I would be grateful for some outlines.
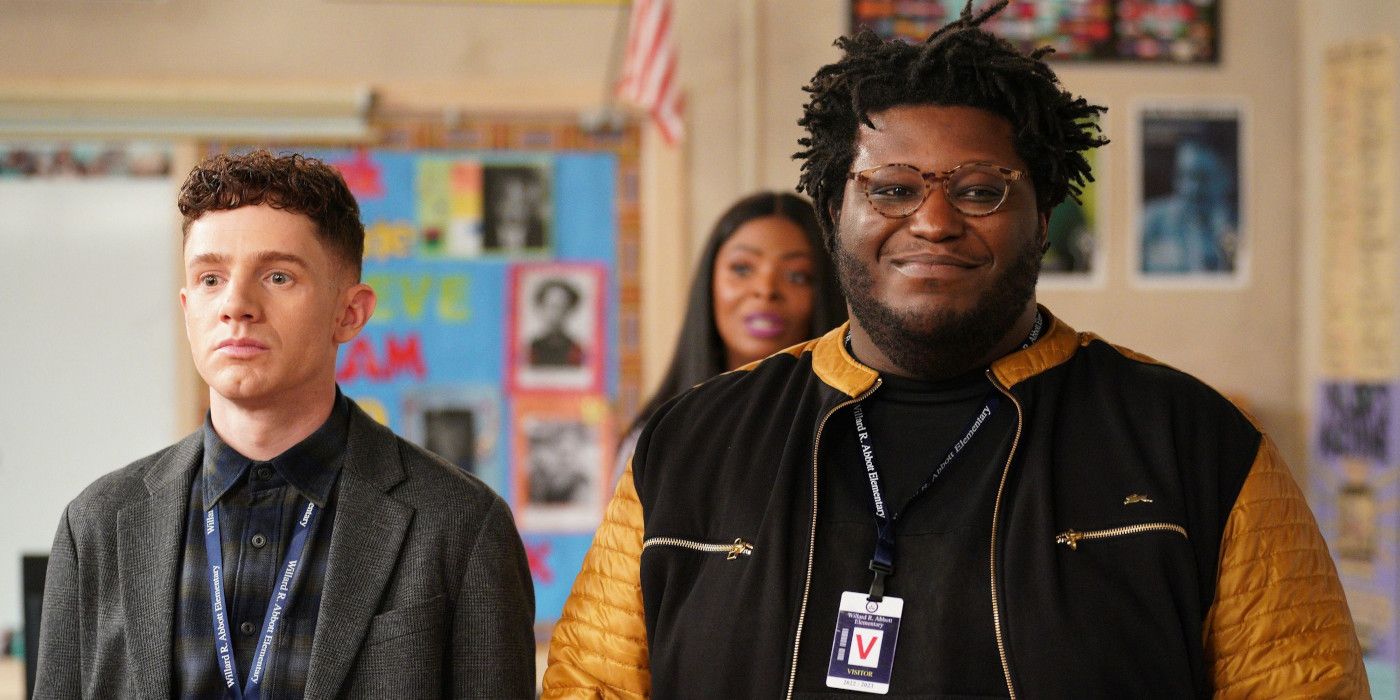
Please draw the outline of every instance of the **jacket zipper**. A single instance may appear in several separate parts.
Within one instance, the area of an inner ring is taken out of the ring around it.
[[[813,489],[809,545],[804,584],[794,642],[788,687],[785,696],[787,700],[792,700],[794,692],[800,646],[809,596],[814,562],[818,501],[818,458],[820,439],[826,423],[834,413],[847,406],[860,402],[869,396],[881,386],[882,380],[877,378],[875,384],[861,394],[837,405],[825,414],[818,424],[814,439],[812,466],[812,483]]]
[[[995,639],[1007,689],[1011,700],[1017,697],[1012,678],[1008,655],[1006,650],[997,583],[997,556],[998,526],[1004,489],[1022,432],[1023,420],[1023,410],[1021,405],[1011,392],[998,381],[989,368],[986,373],[993,386],[1010,400],[1016,411],[1016,428],[996,493],[991,529],[990,564],[990,582]]]
[[[739,556],[752,556],[753,545],[741,538],[737,538],[731,543],[703,543],[684,539],[665,537],[654,537],[646,540],[642,547],[643,551],[652,546],[671,546],[709,553],[727,553],[726,560],[733,560]]]
[[[1087,531],[1078,531],[1071,529],[1057,535],[1055,539],[1056,543],[1067,546],[1071,550],[1076,550],[1080,541],[1087,540],[1103,539],[1152,531],[1167,531],[1179,533],[1182,537],[1190,539],[1187,532],[1182,526],[1169,523],[1154,522],[1137,524],[1113,528]]]

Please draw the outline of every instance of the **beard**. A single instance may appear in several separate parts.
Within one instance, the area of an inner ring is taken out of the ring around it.
[[[1041,249],[1031,237],[1003,272],[995,276],[977,298],[972,308],[964,311],[943,307],[926,312],[898,311],[874,296],[876,284],[869,268],[842,245],[835,245],[835,260],[837,275],[853,316],[887,358],[908,377],[934,380],[952,377],[975,369],[1006,336],[1032,300],[1041,265]]]

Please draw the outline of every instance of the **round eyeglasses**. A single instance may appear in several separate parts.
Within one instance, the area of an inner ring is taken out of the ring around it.
[[[909,216],[923,204],[938,181],[942,181],[945,198],[959,213],[974,217],[987,216],[997,211],[1006,201],[1013,182],[1024,179],[1024,172],[983,162],[964,163],[943,172],[924,172],[911,165],[896,163],[848,173],[847,178],[860,184],[867,200],[876,212],[888,218],[901,218]]]

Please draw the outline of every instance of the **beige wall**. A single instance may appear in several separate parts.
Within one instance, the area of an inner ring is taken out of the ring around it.
[[[1041,297],[1069,322],[1158,357],[1248,400],[1291,457],[1300,456],[1298,321],[1299,168],[1300,18],[1338,5],[1320,0],[1232,0],[1224,10],[1223,61],[1211,67],[1062,66],[1064,83],[1111,107],[1106,126],[1114,141],[1099,177],[1107,183],[1108,276],[1100,289],[1044,291]],[[5,2],[0,30],[0,85],[109,82],[132,84],[369,85],[387,104],[468,109],[589,109],[599,103],[618,7],[491,4],[183,0],[179,2]],[[690,137],[681,151],[648,161],[663,174],[652,178],[648,235],[646,311],[647,376],[654,379],[673,339],[689,261],[714,219],[733,199],[756,187],[790,189],[797,179],[794,161],[803,84],[816,67],[837,57],[830,43],[845,27],[846,0],[677,0],[682,79],[688,97]],[[1128,282],[1131,105],[1148,97],[1237,99],[1247,110],[1244,214],[1252,252],[1250,283],[1227,291],[1136,290]],[[1367,13],[1395,10],[1388,0],[1355,0],[1359,24]]]
[[[1231,396],[1242,398],[1275,438],[1296,469],[1302,467],[1301,407],[1296,403],[1298,347],[1297,304],[1298,178],[1298,113],[1297,20],[1291,4],[1265,0],[1237,0],[1225,6],[1221,64],[1213,68],[1069,67],[1061,71],[1063,81],[1073,90],[1087,93],[1109,105],[1107,167],[1099,176],[1107,183],[1108,280],[1103,290],[1046,292],[1041,297],[1074,326],[1091,330],[1192,373]],[[1245,193],[1241,208],[1251,267],[1248,283],[1241,289],[1224,291],[1145,290],[1133,288],[1128,282],[1132,204],[1134,102],[1160,98],[1221,98],[1239,102],[1245,108],[1241,178]]]
[[[577,107],[600,96],[612,27],[620,8],[594,5],[568,6],[330,1],[324,0],[182,0],[170,2],[86,2],[6,1],[0,23],[0,80],[164,82],[248,84],[371,85],[394,101],[483,104],[493,107]]]

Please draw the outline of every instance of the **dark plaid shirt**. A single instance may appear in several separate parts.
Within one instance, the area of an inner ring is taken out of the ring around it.
[[[338,393],[331,416],[316,432],[268,462],[250,460],[223,443],[207,417],[204,427],[204,453],[200,477],[195,479],[190,495],[175,624],[173,686],[181,698],[221,698],[227,691],[216,656],[203,524],[206,509],[218,504],[224,567],[223,579],[239,686],[245,684],[268,604],[294,530],[294,519],[304,511],[308,498],[323,510],[308,542],[290,605],[280,625],[262,685],[264,699],[301,698],[304,690],[328,557],[327,553],[334,519],[333,489],[343,463],[349,420],[349,401]]]

